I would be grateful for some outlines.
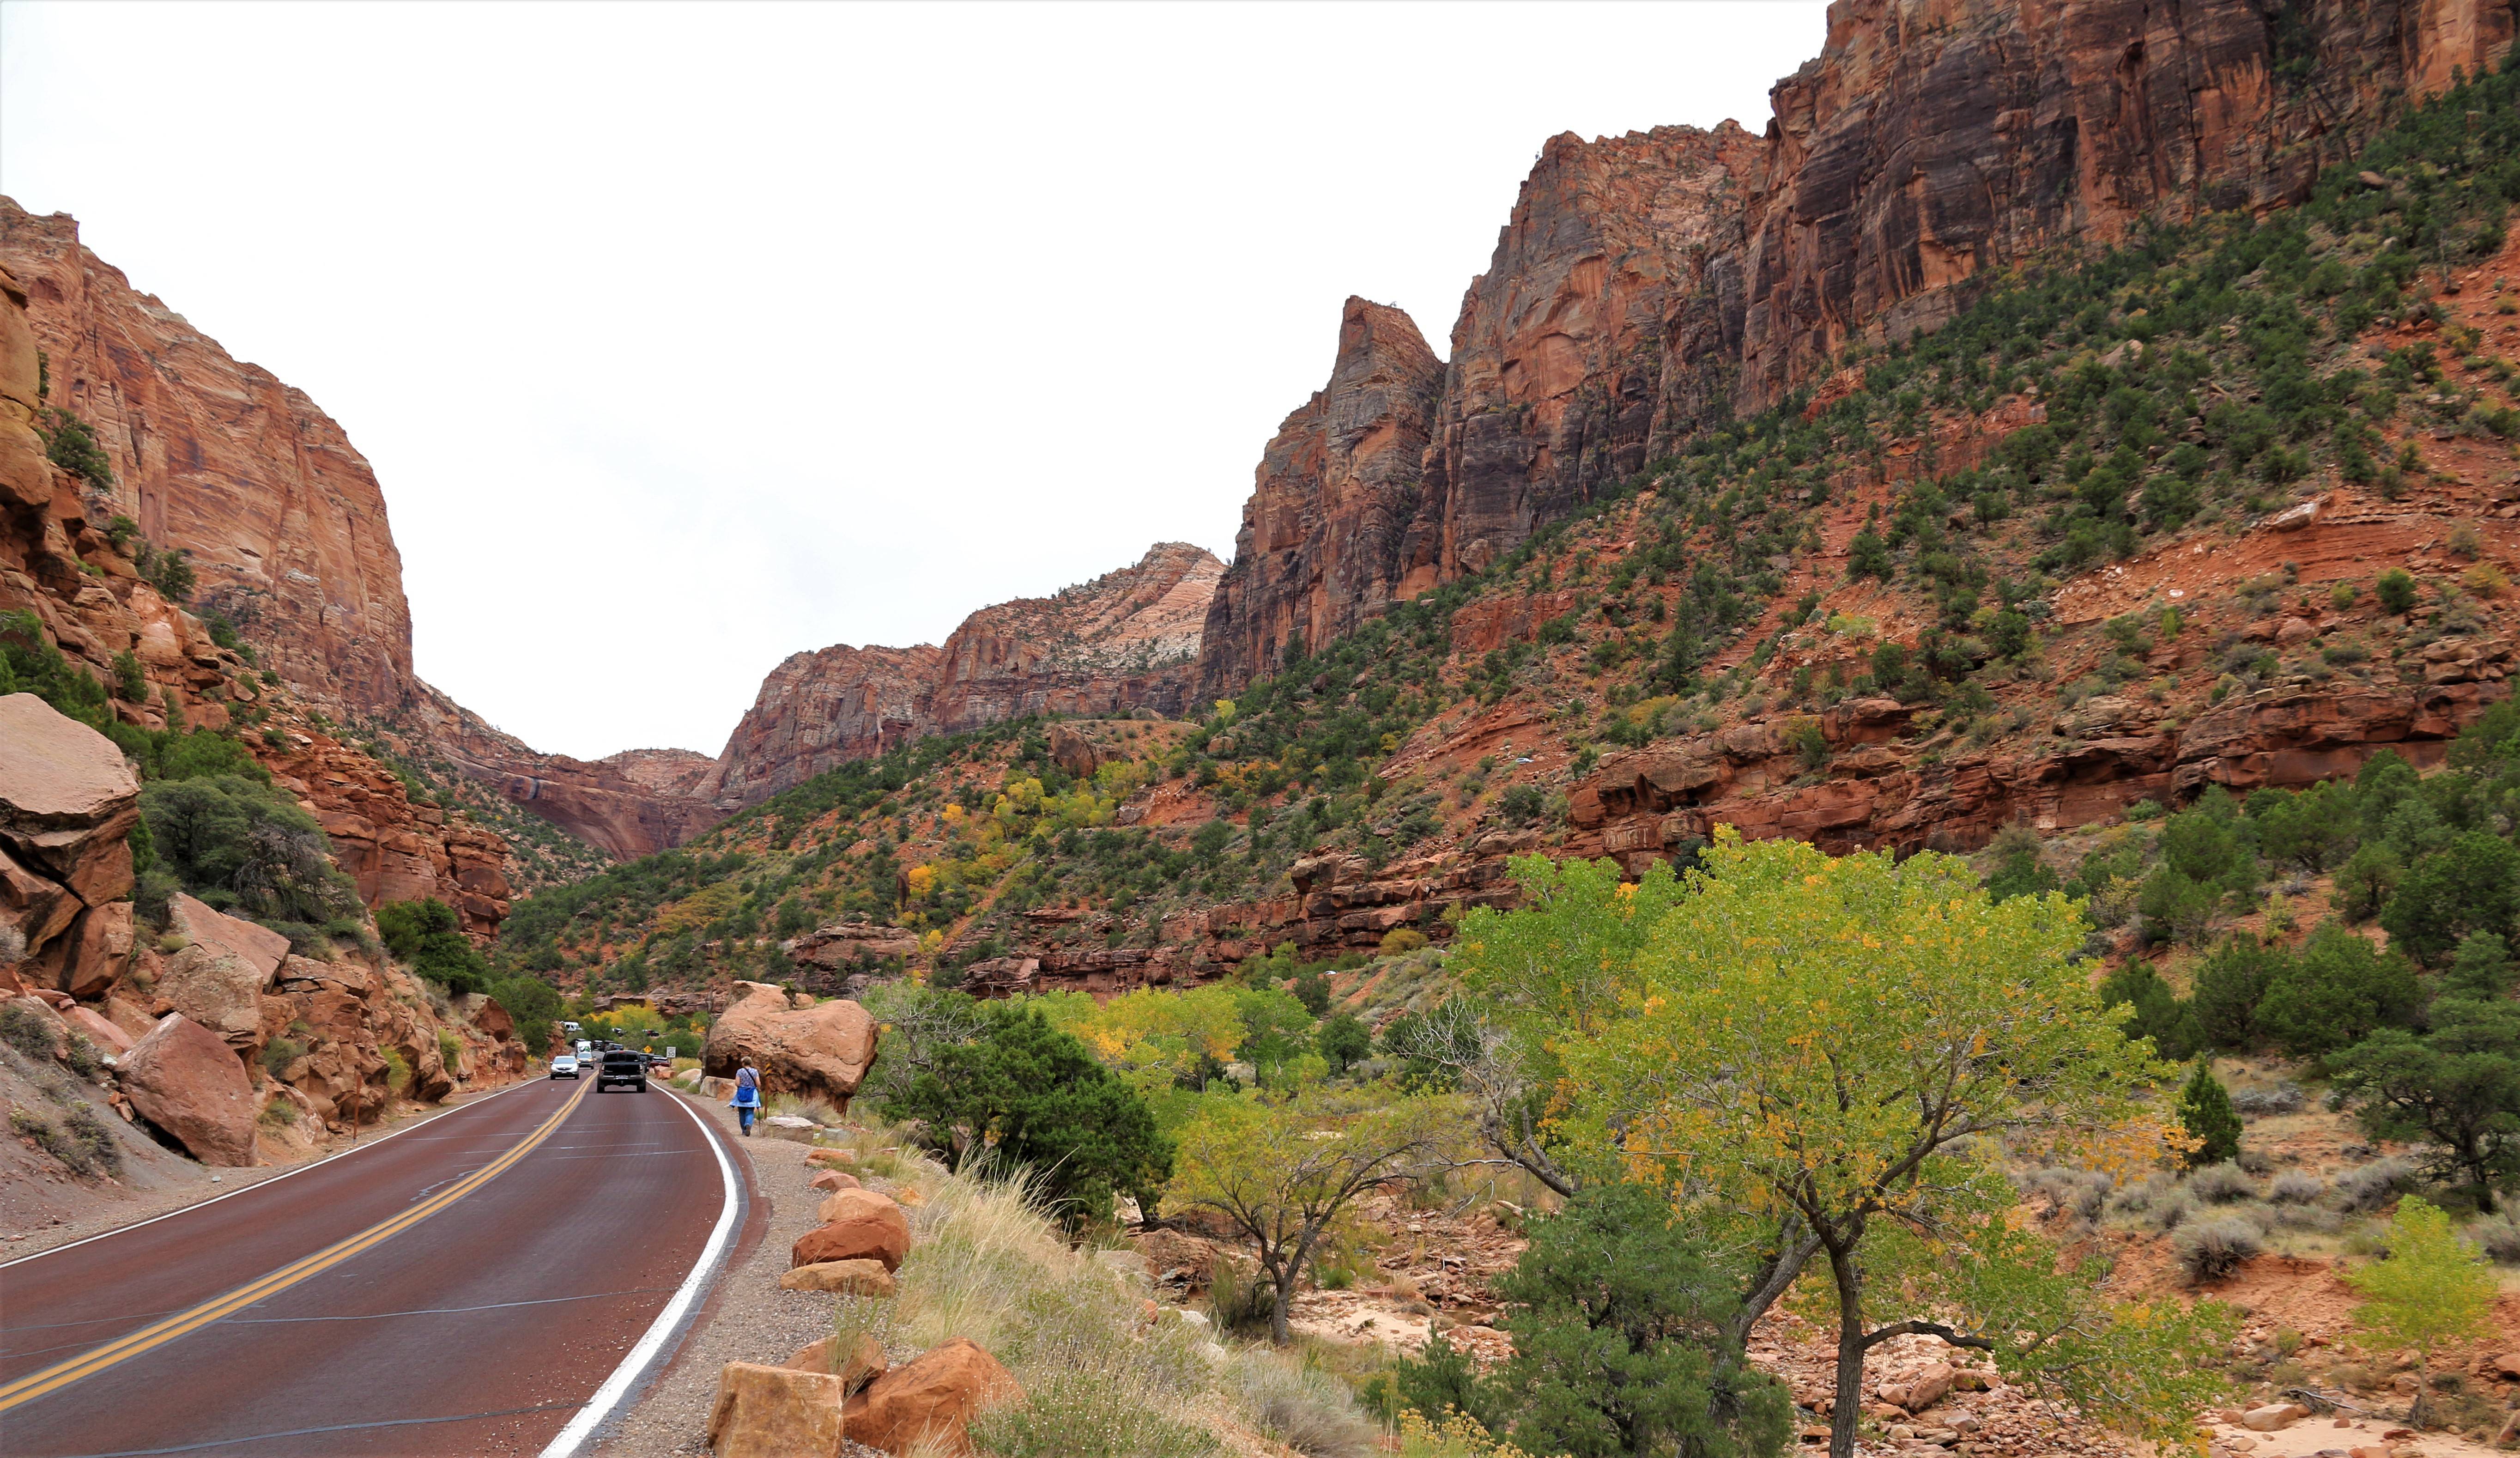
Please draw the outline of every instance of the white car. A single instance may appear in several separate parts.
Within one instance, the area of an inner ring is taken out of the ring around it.
[[[580,1075],[580,1063],[574,1055],[563,1054],[554,1058],[550,1066],[550,1077],[555,1079],[565,1077],[575,1080]]]

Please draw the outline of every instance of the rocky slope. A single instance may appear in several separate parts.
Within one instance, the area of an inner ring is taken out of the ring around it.
[[[1270,667],[1272,647],[1297,628],[1353,624],[1384,602],[1473,571],[1625,480],[1693,429],[1772,406],[1820,379],[1849,343],[1894,342],[1944,323],[1978,279],[2057,245],[2119,241],[2140,220],[2298,204],[2320,168],[2355,153],[2408,96],[2424,97],[2498,64],[2515,34],[2512,0],[2412,0],[2268,8],[2248,0],[2202,0],[2167,10],[2136,0],[2026,5],[2012,0],[1839,0],[1819,57],[1777,85],[1764,137],[1727,125],[1549,142],[1456,322],[1440,389],[1419,405],[1410,388],[1370,396],[1349,347],[1360,314],[1350,305],[1332,386],[1306,410],[1348,410],[1383,451],[1423,435],[1420,463],[1384,462],[1366,490],[1299,411],[1268,448],[1200,666],[1204,692],[1221,697]],[[1374,336],[1414,334],[1404,319],[1375,317]]]
[[[940,647],[834,647],[791,657],[773,671],[696,794],[722,812],[753,804],[833,767],[930,735],[958,733],[1028,714],[1095,715],[1139,708],[1177,714],[1187,706],[1202,622],[1224,568],[1211,554],[1186,543],[1158,543],[1136,564],[1044,599],[1020,599],[975,612]]]

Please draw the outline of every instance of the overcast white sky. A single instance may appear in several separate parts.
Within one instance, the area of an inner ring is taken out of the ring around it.
[[[436,5],[0,4],[0,187],[31,210],[73,212],[90,247],[229,348],[304,389],[343,424],[382,478],[404,562],[421,674],[535,747],[590,757],[652,744],[717,752],[768,669],[788,654],[832,644],[938,642],[973,608],[1088,579],[1172,538],[1229,557],[1255,461],[1277,423],[1327,379],[1342,298],[1353,293],[1407,308],[1438,352],[1545,138],[1732,119],[1763,128],[1767,87],[1821,48],[1820,0],[1749,4]]]

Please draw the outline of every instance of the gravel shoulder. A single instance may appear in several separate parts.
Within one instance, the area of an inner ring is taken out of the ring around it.
[[[752,1207],[737,1249],[700,1314],[664,1372],[592,1451],[625,1458],[707,1454],[706,1428],[724,1364],[734,1361],[776,1363],[832,1330],[833,1298],[826,1294],[782,1291],[777,1279],[788,1270],[792,1242],[815,1226],[819,1197],[808,1188],[807,1144],[758,1135],[744,1140],[733,1113],[721,1101],[672,1089],[724,1131],[746,1170]]]

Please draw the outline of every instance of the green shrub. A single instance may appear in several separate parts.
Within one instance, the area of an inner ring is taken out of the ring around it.
[[[1080,1039],[1052,1027],[1036,1009],[986,1008],[986,1026],[976,1042],[944,1047],[886,1111],[894,1117],[920,1120],[922,1144],[944,1157],[949,1169],[958,1172],[986,1156],[1032,1174],[1045,1198],[1070,1225],[1099,1224],[1109,1219],[1114,1194],[1129,1193],[1149,1212],[1172,1167],[1173,1144],[1159,1133],[1145,1103],[1129,1086],[1096,1061]]]
[[[48,458],[55,464],[84,478],[92,489],[110,488],[115,479],[108,456],[96,439],[92,430],[78,415],[55,407],[44,412],[49,421],[39,417],[35,426],[45,440]]]
[[[459,914],[434,897],[384,904],[376,909],[376,921],[380,937],[386,949],[418,975],[442,984],[452,993],[466,994],[489,989],[490,966],[461,930]]]
[[[436,1038],[442,1066],[452,1074],[462,1062],[464,1051],[464,1045],[461,1037],[450,1029],[439,1028]]]
[[[2332,922],[2322,924],[2270,980],[2256,1010],[2256,1023],[2287,1052],[2297,1057],[2335,1053],[2382,1027],[2407,1023],[2422,1004],[2413,970],[2394,951],[2382,953],[2364,938]]]
[[[287,1067],[306,1053],[304,1044],[292,1038],[284,1036],[273,1038],[266,1044],[259,1059],[266,1071],[276,1078],[282,1075]]]
[[[2413,863],[2379,915],[2394,946],[2429,966],[2437,963],[2471,934],[2484,931],[2510,942],[2520,926],[2520,848],[2488,831],[2472,831],[2453,837],[2444,848]],[[2405,809],[2422,809],[2422,801],[2413,801]]]
[[[2415,579],[2402,569],[2392,569],[2380,574],[2375,583],[2376,594],[2384,609],[2392,615],[2404,615],[2415,606],[2417,598],[2417,585]]]
[[[310,815],[267,787],[240,776],[220,774],[175,781],[153,781],[142,788],[142,807],[155,856],[183,888],[209,904],[257,918],[315,923],[359,910],[356,888],[333,864],[323,833]]]
[[[2197,1141],[2196,1147],[2182,1156],[2182,1164],[2191,1171],[2238,1160],[2243,1124],[2226,1089],[2213,1072],[2209,1061],[2199,1057],[2178,1099],[2177,1116],[2187,1136]]]

